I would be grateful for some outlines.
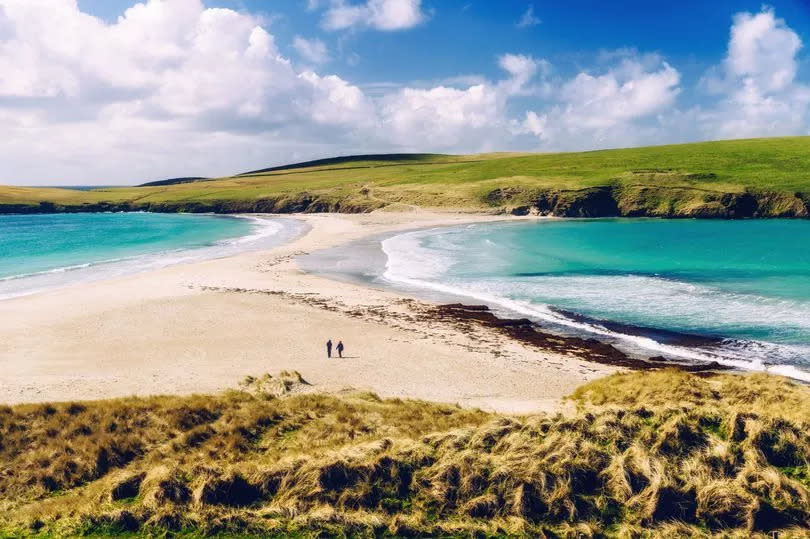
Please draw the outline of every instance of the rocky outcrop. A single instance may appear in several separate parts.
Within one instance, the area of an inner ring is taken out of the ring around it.
[[[678,187],[668,188],[652,186],[620,186],[616,185],[577,190],[551,190],[532,195],[529,204],[515,204],[507,210],[516,215],[536,214],[563,217],[610,217],[614,216],[633,217],[703,218],[737,219],[746,218],[810,218],[810,194],[749,190],[739,193],[726,193]],[[516,193],[501,187],[495,200],[504,201],[502,194],[508,192],[510,201],[525,201],[527,193]],[[493,197],[486,197],[490,202]]]
[[[550,214],[568,217],[610,217],[620,215],[618,204],[611,187],[599,187],[595,188],[572,191],[563,191],[544,193],[536,200],[535,205],[539,214],[546,215]]]

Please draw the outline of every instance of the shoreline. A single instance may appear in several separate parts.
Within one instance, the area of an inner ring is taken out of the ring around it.
[[[480,323],[503,330],[503,323],[511,324],[511,337],[546,351],[560,349],[564,351],[572,350],[577,357],[600,363],[639,370],[672,367],[686,372],[735,371],[742,373],[763,372],[784,376],[808,384],[810,372],[792,364],[760,359],[746,361],[738,357],[723,357],[722,344],[741,339],[715,334],[703,334],[679,331],[652,325],[637,325],[590,317],[576,312],[552,307],[548,308],[568,320],[564,322],[540,316],[527,305],[500,297],[472,292],[461,288],[405,276],[391,279],[388,275],[388,261],[392,255],[385,245],[387,241],[437,230],[441,234],[472,227],[471,222],[439,227],[424,226],[373,235],[344,243],[338,247],[328,248],[298,259],[300,267],[316,275],[408,296],[442,307],[457,306],[486,306],[488,311]],[[441,318],[455,318],[457,322],[470,318],[470,311],[461,310],[440,313]],[[520,226],[525,220],[504,219],[497,223]],[[522,331],[516,326],[522,326],[532,331]],[[542,221],[548,217],[536,217]]]
[[[0,301],[63,288],[80,284],[86,284],[144,273],[168,267],[239,255],[245,252],[268,250],[296,239],[307,231],[307,225],[301,221],[282,216],[264,216],[199,214],[205,217],[241,220],[246,223],[252,223],[249,230],[244,234],[195,245],[168,247],[153,251],[147,244],[141,252],[123,253],[116,257],[91,260],[43,269],[31,272],[0,277]]]
[[[246,376],[297,369],[318,393],[368,389],[384,397],[407,397],[511,413],[526,413],[561,410],[560,399],[587,381],[615,372],[616,368],[583,361],[571,355],[539,351],[487,327],[470,334],[448,325],[418,319],[413,312],[425,304],[394,293],[307,274],[299,270],[294,257],[371,235],[415,228],[521,218],[485,215],[415,211],[407,213],[378,212],[351,216],[322,214],[294,216],[312,227],[307,233],[275,249],[180,265],[104,281],[75,285],[0,302],[0,361],[4,365],[0,388],[0,402],[10,403],[94,399],[137,395],[207,393],[234,387]],[[329,339],[343,339],[347,346],[345,361],[326,361],[322,343]]]

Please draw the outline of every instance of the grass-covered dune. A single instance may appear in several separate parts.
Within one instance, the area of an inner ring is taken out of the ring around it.
[[[0,212],[31,212],[132,210],[206,212],[362,212],[381,208],[404,209],[410,206],[580,216],[740,217],[807,217],[810,213],[810,136],[726,141],[573,153],[539,154],[490,154],[459,156],[432,154],[396,154],[335,158],[270,168],[221,179],[176,182],[170,181],[146,186],[82,191],[11,187],[0,187]]]
[[[330,395],[294,393],[300,378],[290,374],[247,381],[242,389],[215,396],[133,398],[109,401],[26,405],[0,408],[0,536],[147,535],[205,536],[336,536],[727,537],[769,537],[774,530],[786,537],[810,537],[810,390],[778,377],[722,375],[704,378],[673,370],[616,375],[584,386],[571,397],[579,409],[574,416],[510,417],[420,401],[382,400],[372,394]]]

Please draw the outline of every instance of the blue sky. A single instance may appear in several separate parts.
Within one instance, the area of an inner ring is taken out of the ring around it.
[[[441,151],[463,153],[498,150],[574,150],[726,138],[810,133],[807,42],[810,35],[810,7],[806,1],[755,2],[715,0],[711,2],[587,1],[546,2],[470,0],[151,0],[135,7],[135,0],[0,0],[0,70],[9,75],[0,85],[0,133],[7,142],[0,151],[0,183],[128,183],[179,175],[218,175],[313,157],[382,151]],[[63,24],[46,35],[43,29],[57,16]]]
[[[599,51],[627,48],[660,53],[690,77],[698,79],[706,68],[721,61],[726,51],[732,17],[739,12],[759,12],[763,6],[771,6],[805,41],[810,32],[810,2],[799,0],[769,2],[738,0],[687,1],[677,2],[568,0],[564,2],[529,2],[522,0],[453,0],[422,2],[423,8],[430,15],[426,22],[406,31],[381,33],[360,31],[330,32],[320,28],[321,10],[307,10],[307,2],[294,0],[225,0],[205,2],[208,7],[221,7],[264,15],[282,50],[295,55],[290,43],[296,35],[321,38],[335,54],[334,69],[358,83],[427,81],[444,79],[454,75],[477,74],[493,77],[497,75],[496,58],[503,53],[514,51],[554,60],[561,73],[590,67]],[[112,22],[134,3],[129,0],[79,0],[79,7]],[[518,30],[516,24],[531,5],[540,24]],[[351,53],[360,56],[356,63],[349,61]],[[337,52],[342,46],[344,54]]]

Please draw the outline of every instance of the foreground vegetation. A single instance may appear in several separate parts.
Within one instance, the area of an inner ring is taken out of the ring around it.
[[[720,375],[704,378],[672,370],[618,375],[584,386],[571,397],[579,409],[574,416],[509,417],[425,402],[380,399],[371,394],[331,396],[295,392],[304,382],[295,373],[247,380],[241,389],[216,396],[134,398],[99,402],[24,405],[0,409],[0,536],[142,535],[313,536],[505,536],[590,537],[686,536],[763,537],[776,530],[790,537],[810,537],[810,389],[767,375]]]
[[[29,212],[131,210],[205,212],[363,212],[381,208],[406,209],[412,206],[571,216],[766,217],[807,217],[810,213],[810,137],[740,140],[574,153],[542,154],[494,154],[455,156],[431,154],[356,156],[278,167],[215,180],[187,178],[145,186],[78,191],[59,189],[0,187],[0,212]]]

